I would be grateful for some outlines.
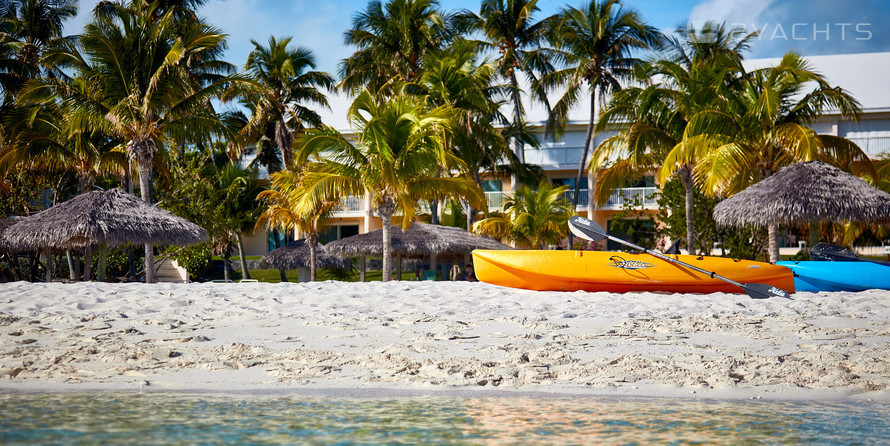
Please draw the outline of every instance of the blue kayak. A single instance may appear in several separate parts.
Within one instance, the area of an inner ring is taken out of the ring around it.
[[[863,261],[781,261],[776,264],[790,268],[794,273],[794,279],[796,291],[814,292],[819,291],[861,291],[871,289],[890,289],[890,265],[881,264]]]

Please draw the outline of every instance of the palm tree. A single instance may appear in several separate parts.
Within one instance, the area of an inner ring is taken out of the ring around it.
[[[867,155],[855,144],[841,137],[818,134],[808,126],[821,114],[831,109],[839,110],[842,116],[857,118],[861,110],[859,104],[850,94],[838,87],[832,87],[824,77],[812,71],[806,61],[793,52],[788,52],[777,66],[760,69],[742,75],[743,88],[718,102],[715,107],[699,111],[691,116],[682,142],[667,155],[659,176],[664,179],[687,160],[696,160],[695,175],[704,192],[717,196],[732,195],[769,176],[790,163],[818,159],[855,173],[869,172],[873,177],[877,176]],[[776,225],[768,225],[771,262],[778,261],[778,229]]]
[[[252,40],[255,48],[249,55],[244,68],[252,82],[236,84],[223,96],[224,100],[240,97],[253,111],[253,115],[242,133],[242,140],[255,142],[271,133],[278,148],[284,167],[289,166],[292,160],[291,147],[294,134],[308,127],[316,127],[322,124],[319,114],[306,105],[311,104],[328,107],[327,99],[319,88],[333,89],[334,79],[326,73],[315,70],[315,60],[311,51],[302,47],[289,49],[291,38],[277,39],[270,35],[267,47]]]
[[[45,49],[63,37],[62,33],[64,21],[75,16],[77,12],[77,0],[6,0],[0,6],[0,13],[7,32],[21,44],[17,46],[16,58],[22,62],[31,66],[37,72],[42,66],[40,59]]]
[[[516,73],[517,70],[533,77],[533,69],[543,29],[542,22],[534,22],[533,17],[534,13],[539,11],[538,0],[483,0],[478,15],[468,10],[462,11],[455,20],[464,28],[471,31],[481,31],[486,39],[484,42],[487,49],[497,49],[499,55],[498,62],[498,72],[509,82],[513,111],[513,126],[519,129],[522,125],[524,112],[521,97],[521,91]],[[524,149],[522,139],[518,136],[510,137],[510,145],[513,152],[520,162],[524,162]]]
[[[422,70],[423,61],[427,54],[445,46],[452,34],[447,25],[450,19],[440,11],[436,0],[388,0],[384,6],[379,0],[371,0],[365,10],[357,14],[353,19],[352,27],[344,35],[344,43],[358,48],[354,54],[340,63],[339,72],[342,86],[351,91],[359,91],[366,88],[372,91],[377,91],[395,78],[400,82],[414,82]]]
[[[340,204],[335,196],[331,196],[317,207],[313,208],[307,213],[301,212],[297,207],[302,184],[303,172],[286,170],[270,174],[272,188],[261,193],[258,198],[266,203],[267,207],[257,221],[255,228],[269,226],[288,232],[296,229],[306,235],[306,241],[310,251],[310,280],[315,282],[317,270],[317,252],[320,231],[324,228],[327,221]],[[287,277],[282,275],[284,281]]]
[[[497,128],[496,124],[506,124],[507,120],[500,111],[501,102],[494,99],[504,88],[494,83],[497,68],[493,63],[478,60],[478,44],[460,38],[445,50],[431,54],[425,61],[425,68],[417,82],[429,102],[434,106],[450,106],[453,111],[451,130],[448,135],[447,146],[459,158],[466,163],[469,175],[475,183],[481,187],[481,171],[495,172],[508,170],[522,172],[522,165],[510,151],[503,133],[505,127]],[[468,229],[475,212],[464,202]],[[510,167],[504,166],[505,161]]]
[[[38,82],[24,89],[36,97],[48,89],[63,99],[76,120],[124,141],[128,152],[138,165],[141,197],[151,203],[152,162],[164,139],[170,137],[184,139],[191,134],[203,134],[210,128],[225,131],[216,114],[208,107],[209,99],[221,93],[231,79],[223,78],[206,85],[196,85],[189,71],[188,61],[200,60],[203,53],[216,53],[224,43],[226,37],[216,29],[204,24],[196,24],[200,29],[183,36],[177,32],[171,11],[156,19],[153,13],[155,5],[144,0],[134,0],[130,7],[114,4],[87,25],[79,40],[81,51],[73,45],[64,46],[48,54],[46,59],[57,67],[75,70],[83,78],[87,88],[82,90],[69,88],[68,84],[60,81]],[[150,244],[145,246],[146,282],[154,282],[153,248]]]
[[[597,112],[597,98],[603,103],[607,95],[622,88],[621,82],[632,78],[634,68],[642,63],[633,53],[650,47],[661,39],[658,31],[645,23],[642,17],[636,10],[624,7],[619,0],[590,0],[580,8],[566,7],[548,21],[549,38],[566,68],[555,71],[541,80],[545,86],[564,86],[565,91],[553,108],[549,122],[558,137],[564,131],[570,110],[580,101],[586,87],[590,100],[589,121],[572,199],[573,205],[578,202],[581,181],[587,168],[587,156],[594,138],[595,121]]]
[[[524,185],[505,200],[503,211],[507,215],[489,217],[473,224],[473,233],[494,237],[506,242],[514,242],[522,246],[534,249],[544,249],[545,245],[557,243],[567,235],[568,220],[573,213],[571,203],[564,199],[568,186],[554,187],[545,180],[540,183],[536,190]]]
[[[354,144],[329,126],[310,130],[301,138],[300,146],[303,153],[316,153],[321,156],[307,166],[297,207],[298,213],[308,213],[319,208],[333,196],[371,194],[375,213],[381,218],[383,238],[383,280],[389,280],[392,272],[391,222],[397,210],[402,213],[402,228],[409,227],[419,208],[419,201],[436,197],[465,198],[474,206],[485,208],[484,194],[473,181],[465,177],[440,177],[440,171],[453,169],[465,171],[467,166],[446,149],[443,140],[453,113],[445,106],[426,111],[423,98],[402,93],[390,97],[376,96],[366,89],[358,95],[347,113],[356,135]]]
[[[594,132],[600,132],[613,125],[627,126],[616,135],[606,139],[594,151],[588,168],[596,173],[595,200],[602,205],[614,188],[623,187],[626,180],[642,173],[657,170],[670,150],[682,141],[687,124],[687,117],[711,106],[715,99],[739,87],[738,71],[741,66],[742,54],[755,33],[745,35],[740,29],[727,31],[724,25],[708,22],[702,27],[680,26],[677,31],[678,36],[666,39],[663,57],[640,67],[638,76],[645,82],[658,81],[642,87],[630,87],[615,92],[599,118]],[[695,160],[689,159],[674,169],[686,191],[686,246],[689,253],[697,251],[693,217],[693,195],[696,188],[693,175]],[[701,243],[699,252],[710,253],[710,246]]]

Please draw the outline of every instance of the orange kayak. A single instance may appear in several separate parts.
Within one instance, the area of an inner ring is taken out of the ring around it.
[[[475,273],[478,280],[497,285],[531,290],[613,292],[619,293],[637,291],[689,293],[744,293],[741,288],[726,282],[644,253],[632,253],[597,251],[494,250],[474,250],[473,255]],[[787,267],[754,261],[715,257],[684,255],[670,255],[670,257],[742,283],[761,283],[774,286],[790,293],[794,293],[794,281],[792,271]]]

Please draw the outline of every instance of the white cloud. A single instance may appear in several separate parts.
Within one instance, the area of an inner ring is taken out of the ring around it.
[[[764,12],[768,10],[777,1],[773,0],[708,0],[695,6],[691,11],[689,17],[690,22],[698,22],[710,20],[730,24],[744,24],[749,28],[753,28],[758,24],[758,20]]]

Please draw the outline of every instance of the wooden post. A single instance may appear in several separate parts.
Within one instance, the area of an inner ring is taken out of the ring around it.
[[[69,271],[69,279],[73,281],[78,279],[77,278],[75,264],[74,256],[72,254],[70,250],[66,250],[66,255]]]
[[[47,283],[52,282],[52,257],[51,252],[49,248],[47,248],[44,254],[45,260],[45,266],[46,274],[45,278]]]
[[[99,249],[99,255],[97,277],[97,281],[104,282],[106,278],[107,252],[107,243],[101,243]]]
[[[366,256],[362,255],[361,257],[360,255],[360,282],[365,282],[366,280]]]
[[[88,246],[86,249],[84,259],[83,277],[83,281],[91,281],[91,277],[92,271],[91,272],[92,253],[92,249]]]
[[[430,268],[433,272],[437,272],[437,253],[432,253],[430,259]]]

